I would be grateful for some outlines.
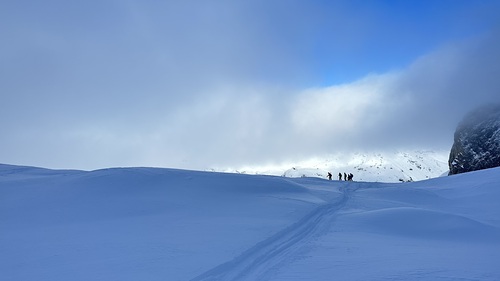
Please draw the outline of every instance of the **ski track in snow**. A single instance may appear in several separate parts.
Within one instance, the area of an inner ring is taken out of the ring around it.
[[[280,231],[274,235],[258,243],[235,258],[227,262],[213,268],[190,280],[192,281],[227,280],[266,280],[281,266],[279,265],[294,255],[307,241],[328,231],[333,224],[339,211],[344,208],[354,192],[359,188],[356,183],[350,182],[340,187],[342,194],[340,198],[336,198],[332,201],[318,207],[297,222]]]

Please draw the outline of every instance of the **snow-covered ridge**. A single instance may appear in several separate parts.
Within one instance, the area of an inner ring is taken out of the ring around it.
[[[315,158],[294,163],[284,163],[279,165],[257,166],[250,166],[238,168],[213,169],[212,171],[249,174],[274,175],[288,177],[315,177],[326,178],[329,171],[333,174],[333,178],[338,179],[338,173],[350,173],[354,174],[354,179],[358,181],[377,182],[399,182],[416,181],[439,177],[447,173],[449,151],[423,150],[416,150],[412,151],[380,152],[365,153],[337,154],[329,155],[323,158]]]

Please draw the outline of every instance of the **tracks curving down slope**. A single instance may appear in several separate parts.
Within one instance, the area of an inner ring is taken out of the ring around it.
[[[238,256],[231,260],[213,268],[194,278],[190,281],[231,280],[265,280],[274,270],[278,269],[281,263],[292,257],[301,247],[304,244],[312,238],[320,235],[329,229],[333,223],[339,211],[344,208],[351,197],[353,192],[358,188],[351,184],[347,184],[339,188],[343,195],[334,200],[318,207],[297,222],[280,231],[274,235],[258,243]]]

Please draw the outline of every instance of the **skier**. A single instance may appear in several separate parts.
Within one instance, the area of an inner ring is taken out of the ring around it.
[[[342,175],[339,171],[339,181],[343,180],[342,179]]]
[[[344,171],[344,181],[347,181],[347,175]]]
[[[332,180],[332,175],[329,171],[328,174],[329,175],[327,175],[329,180]]]

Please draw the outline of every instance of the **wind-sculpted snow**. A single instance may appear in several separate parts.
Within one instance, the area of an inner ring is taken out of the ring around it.
[[[315,178],[292,178],[146,168],[108,169],[93,171],[51,170],[18,166],[0,165],[0,264],[1,280],[213,280],[500,280],[498,264],[500,257],[500,188],[500,169],[492,169],[413,183],[390,184],[332,181]]]
[[[355,225],[357,230],[361,229],[367,232],[378,233],[389,235],[394,235],[412,238],[429,239],[442,239],[446,241],[457,240],[466,243],[472,240],[477,240],[481,242],[492,240],[500,243],[500,229],[472,219],[463,216],[424,209],[412,207],[395,207],[351,214],[343,217],[342,220],[345,224]]]

